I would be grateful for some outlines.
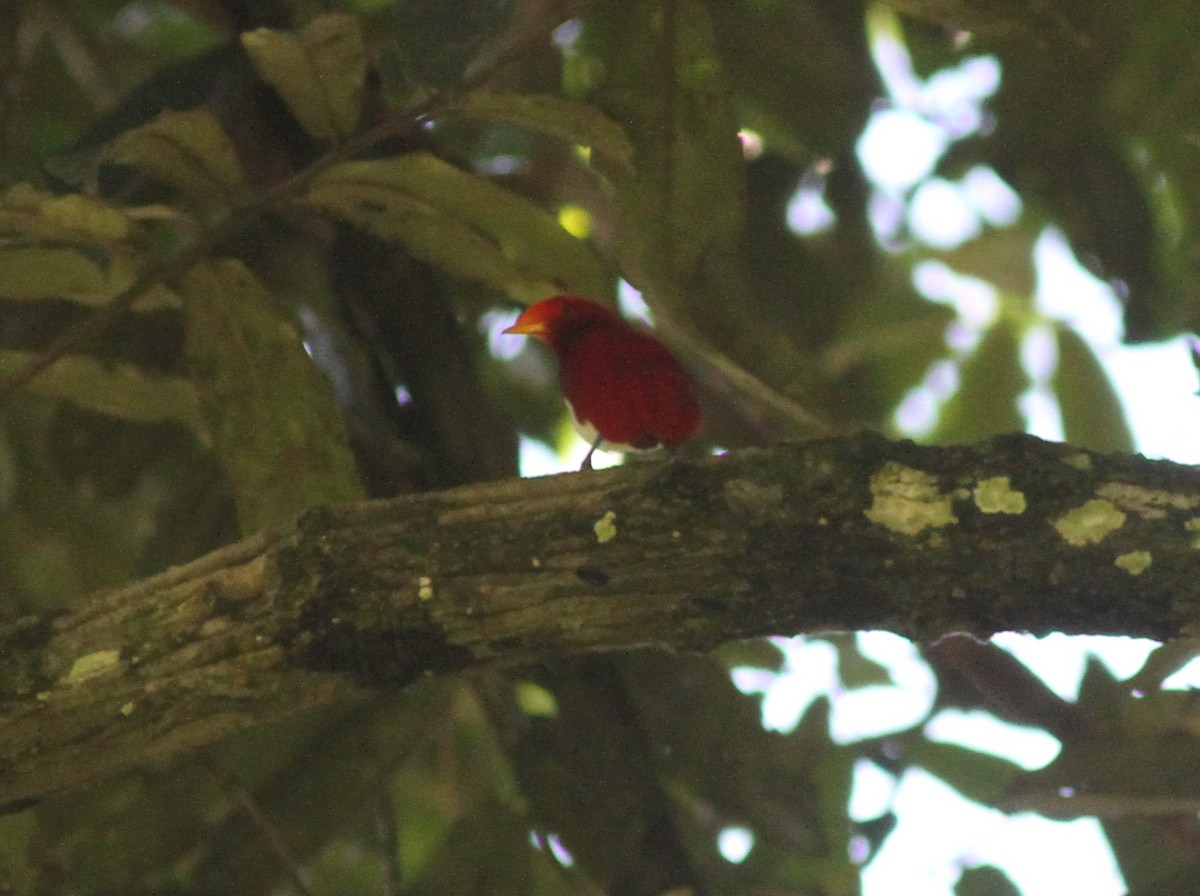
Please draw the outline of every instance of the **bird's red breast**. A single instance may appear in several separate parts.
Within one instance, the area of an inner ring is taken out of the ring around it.
[[[700,411],[691,379],[669,350],[656,337],[630,324],[606,307],[577,296],[559,296],[538,302],[526,309],[505,333],[531,335],[546,341],[558,359],[560,386],[578,424],[592,429],[609,445],[645,449],[661,445],[674,450],[693,436],[700,425]]]

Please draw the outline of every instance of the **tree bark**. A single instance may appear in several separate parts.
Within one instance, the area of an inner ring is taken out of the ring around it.
[[[236,730],[335,701],[484,663],[514,663],[649,644],[700,651],[735,638],[833,630],[884,629],[927,641],[955,631],[985,637],[999,630],[1137,635],[1166,640],[1200,627],[1200,473],[1191,467],[1121,455],[1100,455],[1023,436],[1008,436],[977,447],[927,448],[862,434],[690,462],[636,463],[616,470],[487,484],[384,501],[311,509],[285,525],[128,587],[90,597],[54,617],[25,618],[0,627],[0,804],[14,805],[129,767],[209,744]]]

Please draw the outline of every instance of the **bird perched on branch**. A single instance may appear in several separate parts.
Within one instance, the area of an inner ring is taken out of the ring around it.
[[[560,387],[578,430],[592,444],[580,469],[590,469],[593,452],[600,446],[614,450],[645,450],[661,446],[673,451],[691,438],[700,426],[700,410],[691,379],[666,346],[649,333],[629,323],[608,308],[579,296],[563,295],[540,301],[527,308],[504,333],[533,336],[545,342],[558,359]]]

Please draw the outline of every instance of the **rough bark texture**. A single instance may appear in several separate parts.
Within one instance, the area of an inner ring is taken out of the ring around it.
[[[927,448],[860,435],[689,463],[635,464],[619,470],[490,484],[393,500],[311,510],[284,526],[130,587],[91,597],[55,619],[21,619],[0,628],[0,804],[12,804],[214,741],[235,730],[325,703],[486,662],[514,662],[649,644],[698,651],[737,637],[832,630],[888,629],[920,640],[950,632],[1056,631],[1137,635],[1163,639],[1196,632],[1200,619],[1200,473],[1189,467],[1125,456],[1102,456],[1021,436],[973,447]]]

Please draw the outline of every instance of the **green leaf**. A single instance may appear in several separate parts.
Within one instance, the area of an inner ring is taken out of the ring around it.
[[[104,245],[118,243],[127,238],[131,228],[131,219],[122,211],[96,198],[79,194],[54,195],[40,190],[27,183],[17,183],[0,197],[0,232],[20,240],[60,240]]]
[[[622,168],[631,168],[635,149],[623,128],[592,105],[552,95],[528,95],[513,93],[492,93],[477,91],[465,95],[448,110],[448,115],[504,123],[553,136],[568,142],[582,145]]]
[[[453,275],[484,282],[526,302],[565,290],[602,298],[612,291],[611,279],[604,273],[590,245],[568,234],[552,216],[532,202],[486,180],[459,169],[428,153],[418,152],[390,159],[344,163],[331,169],[316,180],[306,196],[306,201],[384,239],[401,242],[415,257],[435,265]]]
[[[104,305],[131,284],[139,273],[137,256],[130,252],[116,253],[107,257],[104,268],[81,249],[35,245],[0,247],[0,300],[33,301],[47,299],[65,299],[84,306],[95,307]],[[131,307],[135,311],[147,311],[169,307],[178,307],[178,298],[165,286],[158,284],[146,288]]]
[[[1007,295],[1022,298],[1032,297],[1036,283],[1036,274],[1033,261],[1033,246],[1038,234],[1036,226],[1023,227],[1013,227],[997,230],[988,230],[954,249],[940,254],[941,259],[954,270],[988,282]]]
[[[83,408],[127,420],[145,423],[176,421],[196,431],[204,429],[195,389],[184,379],[150,373],[128,363],[106,363],[91,357],[69,355],[58,359],[25,387],[30,391],[51,398],[62,400]],[[37,356],[31,352],[0,351],[0,378],[6,377],[32,362]]]
[[[865,419],[886,419],[908,390],[918,385],[933,363],[952,355],[944,334],[955,318],[953,310],[922,298],[915,294],[908,282],[895,277],[875,278],[873,287],[856,296],[843,313],[838,338],[826,349],[821,360],[825,370],[844,379],[847,384],[845,401],[853,404],[849,414]]]
[[[0,299],[33,300],[58,297],[69,299],[87,305],[102,305],[112,296],[104,273],[94,261],[75,249],[34,246],[30,247],[0,247]]]
[[[1020,892],[1004,872],[994,866],[983,866],[964,870],[954,889],[955,896],[1020,896]]]
[[[489,896],[500,893],[532,893],[535,854],[529,840],[530,821],[503,804],[485,803],[455,824],[413,883],[405,890],[416,896]]]
[[[843,686],[849,690],[877,686],[894,686],[895,682],[886,667],[863,654],[857,647],[854,635],[840,635],[826,639],[837,647],[838,675]]]
[[[743,211],[741,151],[724,71],[714,45],[714,32],[705,7],[696,0],[642,0],[632,3],[603,3],[584,23],[581,52],[592,56],[601,75],[589,97],[613,119],[622,123],[634,141],[636,170],[631,176],[614,177],[620,214],[619,253],[623,274],[641,289],[656,285],[663,294],[678,293],[708,250],[730,244],[738,233]]]
[[[279,314],[272,298],[250,270],[238,261],[225,259],[194,267],[180,280],[184,303],[186,353],[214,447],[233,487],[242,531],[251,532],[305,507],[321,503],[354,500],[362,495],[340,416],[326,382],[309,358],[294,327]]]
[[[134,166],[156,180],[174,187],[187,197],[210,203],[230,198],[243,183],[243,174],[235,146],[208,109],[200,108],[185,112],[166,111],[148,123],[125,133],[108,145],[103,154],[104,161]]]
[[[1024,771],[1010,760],[955,745],[916,739],[905,753],[905,758],[911,765],[920,767],[939,778],[967,798],[985,805],[994,805],[1007,793],[1011,785]]]
[[[1098,451],[1133,452],[1133,440],[1123,408],[1109,378],[1089,347],[1074,329],[1064,324],[1056,324],[1055,331],[1058,344],[1058,364],[1053,380],[1061,411],[1065,440],[1071,444]]]
[[[260,28],[242,35],[240,40],[260,77],[275,88],[305,130],[318,139],[333,140],[343,138],[353,131],[360,117],[362,93],[366,77],[367,57],[358,18],[342,14],[329,14],[315,18],[304,28],[296,33]]]
[[[1001,319],[990,327],[973,353],[960,364],[960,387],[942,408],[939,422],[930,440],[939,444],[968,444],[977,442],[998,434],[1024,430],[1024,421],[1017,407],[1017,399],[1027,386],[1027,378],[1021,367],[1017,340],[1010,326]]]

